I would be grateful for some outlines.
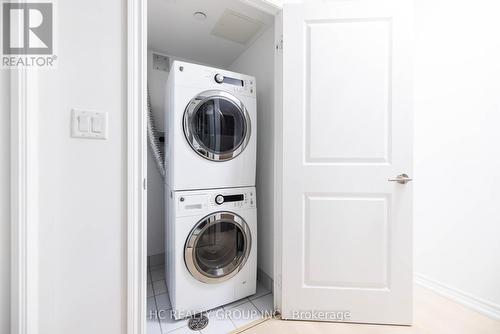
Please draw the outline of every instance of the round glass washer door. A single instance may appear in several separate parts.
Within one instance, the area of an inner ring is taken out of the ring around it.
[[[251,130],[250,118],[246,109],[242,102],[232,95],[224,91],[218,90],[210,90],[202,93],[197,96],[190,101],[185,110],[183,120],[183,127],[185,136],[188,142],[195,152],[207,159],[214,161],[225,161],[233,159],[241,153],[245,148],[250,138]]]
[[[251,248],[251,232],[246,222],[239,215],[229,212],[218,212],[205,217],[197,223],[190,233],[185,243],[184,256],[185,263],[190,274],[196,279],[205,283],[219,283],[229,279],[238,273],[244,266],[249,256]]]

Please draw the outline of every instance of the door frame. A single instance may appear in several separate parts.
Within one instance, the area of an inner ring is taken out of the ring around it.
[[[9,69],[10,83],[10,226],[10,334],[38,334],[39,315],[38,250],[38,175],[39,171],[38,160],[38,72],[24,67]],[[23,31],[20,22],[18,32]]]
[[[10,195],[10,227],[11,231],[10,296],[10,330],[12,334],[38,334],[38,294],[39,290],[38,281],[38,154],[37,150],[38,112],[38,96],[37,73],[24,68],[10,70]]]
[[[147,0],[127,0],[127,300],[127,334],[146,334],[146,312],[147,306],[146,302],[147,292],[146,287],[147,275],[146,271],[147,261],[147,147],[146,139],[147,133],[146,113],[147,109],[147,84],[146,80],[147,70]]]

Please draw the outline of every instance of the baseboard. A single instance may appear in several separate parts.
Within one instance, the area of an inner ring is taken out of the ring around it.
[[[268,290],[273,292],[273,279],[262,270],[259,267],[257,270],[257,281],[258,281]]]
[[[480,313],[492,318],[500,320],[500,305],[487,301],[483,299],[464,292],[460,290],[439,282],[419,273],[415,273],[415,283],[419,285],[427,288],[443,296],[455,301]]]
[[[148,265],[150,266],[154,266],[161,265],[165,263],[165,253],[161,253],[159,254],[149,255],[148,258]]]

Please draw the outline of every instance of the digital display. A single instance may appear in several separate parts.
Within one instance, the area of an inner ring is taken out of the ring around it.
[[[223,196],[224,198],[224,202],[232,202],[243,201],[244,199],[244,195],[242,194],[238,194],[240,195],[229,195]]]
[[[228,77],[224,77],[223,82],[229,84],[239,86],[244,86],[244,81],[242,80],[237,79]]]

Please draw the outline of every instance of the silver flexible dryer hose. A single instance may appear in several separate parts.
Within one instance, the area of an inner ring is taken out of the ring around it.
[[[165,177],[165,163],[164,154],[160,147],[162,144],[160,143],[159,136],[154,123],[153,112],[150,100],[149,89],[148,87],[147,92],[147,106],[148,110],[147,115],[147,128],[148,140],[155,163],[158,170],[163,179]]]

